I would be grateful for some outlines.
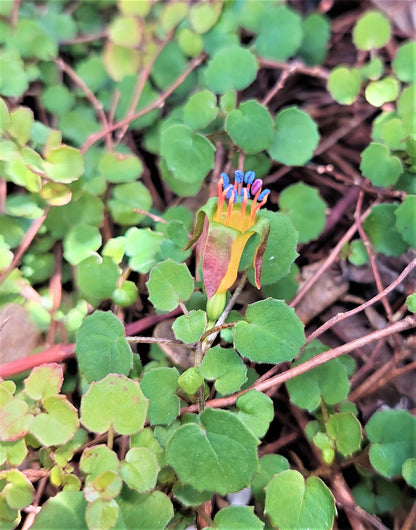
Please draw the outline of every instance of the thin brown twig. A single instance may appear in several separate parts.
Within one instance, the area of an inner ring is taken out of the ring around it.
[[[89,136],[81,148],[81,153],[85,154],[91,146],[104,137],[109,133],[121,128],[146,114],[152,110],[163,106],[167,98],[182,84],[192,71],[204,61],[206,57],[205,52],[191,61],[187,69],[173,82],[169,88],[160,94],[160,96],[151,103],[128,118],[125,118],[114,124],[109,126],[108,129],[99,131]]]
[[[393,334],[401,332],[416,327],[416,316],[412,315],[406,317],[401,320],[382,329],[376,331],[337,347],[322,353],[303,363],[274,376],[267,380],[260,383],[256,382],[250,387],[233,395],[222,398],[217,398],[206,402],[206,407],[216,408],[228,406],[234,404],[238,397],[244,393],[254,389],[263,392],[271,388],[309,371],[329,361],[365,345],[384,338]],[[181,414],[198,411],[198,405],[193,405],[181,409]]]
[[[372,298],[351,310],[344,313],[339,313],[326,322],[309,335],[306,340],[306,344],[315,339],[334,325],[349,317],[354,315],[364,310],[368,307],[379,301],[393,290],[409,275],[412,270],[416,268],[416,257],[403,270],[396,280],[392,282],[389,286]]]
[[[35,219],[27,231],[17,251],[16,252],[12,261],[6,269],[0,276],[0,285],[4,280],[17,265],[20,261],[23,255],[32,242],[42,225],[49,211],[50,207],[47,207],[39,218]]]
[[[168,33],[168,34],[156,51],[152,58],[149,62],[142,70],[138,78],[132,99],[129,107],[126,114],[125,118],[130,119],[134,114],[144,88],[145,84],[149,77],[155,62],[158,57],[166,45],[171,39],[173,34],[173,30]],[[117,143],[119,143],[122,139],[128,130],[129,122],[128,122],[118,131],[117,136]]]
[[[378,293],[382,293],[384,290],[384,288],[377,266],[373,247],[369,239],[362,226],[362,223],[360,219],[361,210],[364,194],[362,191],[360,191],[355,212],[355,218],[357,223],[357,227],[360,237],[364,244],[368,254],[372,271],[375,281]],[[381,303],[383,304],[387,316],[389,321],[392,322],[392,316],[393,312],[387,299],[384,295],[381,299]]]
[[[333,249],[316,273],[307,280],[295,297],[289,304],[290,307],[295,307],[299,302],[307,293],[320,276],[332,265],[342,248],[353,236],[357,230],[358,220],[356,220],[352,226],[348,230]],[[359,217],[362,222],[371,212],[371,208],[369,208]]]
[[[106,138],[106,143],[108,150],[112,151],[112,141],[111,132],[109,129],[109,124],[101,102],[96,97],[89,87],[73,69],[62,58],[58,57],[55,61],[58,67],[70,77],[74,83],[82,89],[87,98],[93,106],[104,129],[104,135]]]

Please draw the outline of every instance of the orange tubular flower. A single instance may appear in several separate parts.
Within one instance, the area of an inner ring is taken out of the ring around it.
[[[203,257],[203,264],[202,268],[205,288],[208,299],[207,309],[210,320],[215,320],[221,313],[225,305],[226,291],[231,288],[237,277],[238,269],[241,257],[247,242],[255,233],[259,234],[259,242],[255,251],[253,261],[256,287],[260,289],[260,279],[263,256],[269,232],[269,223],[259,210],[261,206],[265,204],[270,190],[266,189],[262,190],[263,181],[256,179],[254,171],[249,171],[245,174],[237,169],[234,176],[234,184],[230,184],[229,178],[226,173],[222,173],[218,183],[218,197],[213,197],[198,211],[193,235],[186,248],[190,248],[196,241],[202,233],[205,216],[208,220],[208,230]]]

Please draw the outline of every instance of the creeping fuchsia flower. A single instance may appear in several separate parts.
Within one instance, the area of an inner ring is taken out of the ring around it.
[[[218,183],[218,197],[213,197],[198,211],[193,235],[186,248],[190,248],[196,241],[202,233],[205,218],[208,218],[208,231],[204,249],[202,270],[205,288],[208,300],[207,310],[211,321],[216,319],[221,313],[225,305],[226,293],[232,286],[236,280],[241,257],[248,240],[255,234],[259,234],[259,242],[255,251],[253,261],[256,287],[260,289],[260,279],[263,256],[269,232],[269,223],[260,208],[267,200],[270,190],[266,189],[262,190],[263,183],[261,179],[255,179],[254,171],[249,171],[245,174],[238,169],[234,174],[234,183],[230,185],[230,179],[226,173],[222,173]]]

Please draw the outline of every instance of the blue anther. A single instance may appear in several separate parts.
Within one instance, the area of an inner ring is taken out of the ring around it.
[[[248,189],[246,188],[242,188],[240,192],[240,200],[242,203],[245,199],[246,200],[250,199],[250,193]]]
[[[259,194],[258,199],[259,203],[260,202],[269,194],[270,194],[270,190],[269,189],[265,189]]]
[[[240,170],[236,170],[234,173],[234,179],[236,183],[242,183],[244,178],[244,173]]]
[[[228,185],[225,191],[226,191],[226,196],[225,194],[226,199],[233,199],[233,202],[235,202],[235,199],[236,191],[232,185]]]
[[[254,195],[262,188],[263,182],[261,179],[255,179],[251,187],[251,193]]]
[[[255,178],[255,172],[253,171],[247,171],[244,177],[244,182],[247,184],[251,185],[253,182]]]
[[[223,181],[223,189],[225,189],[229,184],[229,176],[225,173],[224,172],[220,175]]]

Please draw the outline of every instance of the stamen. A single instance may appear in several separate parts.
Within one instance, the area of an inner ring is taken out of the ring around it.
[[[255,172],[253,171],[247,171],[244,177],[244,181],[247,185],[247,187],[250,191],[250,187],[253,182],[255,178]]]
[[[260,192],[263,184],[263,181],[260,179],[256,179],[252,184],[251,189],[251,193],[255,195],[259,192]]]
[[[250,220],[252,223],[257,212],[267,201],[268,195],[270,194],[270,190],[268,189],[264,189],[258,196],[258,202],[257,203],[253,200],[251,211]]]
[[[246,208],[250,195],[248,189],[244,187],[241,191],[241,196],[240,194],[242,204],[240,214],[240,221],[242,230],[246,229],[244,225],[244,220]]]
[[[229,178],[228,174],[227,174],[223,172],[220,176],[221,176],[223,184],[223,188],[226,188],[229,184]]]
[[[236,196],[236,192],[233,188],[232,186],[229,186],[227,194],[228,201],[228,205],[227,214],[225,222],[226,225],[229,225],[231,217],[232,210],[235,200]]]
[[[229,184],[223,187],[223,175],[225,175],[228,179],[228,175],[224,174],[221,174],[221,178],[219,179],[218,186],[218,196],[217,211],[215,217],[214,215],[214,219],[216,222],[220,222],[224,203],[224,200],[231,189],[233,189],[233,186]]]
[[[240,194],[240,192],[241,190],[244,177],[244,173],[240,170],[236,170],[234,173],[234,188],[237,192],[237,198]]]

